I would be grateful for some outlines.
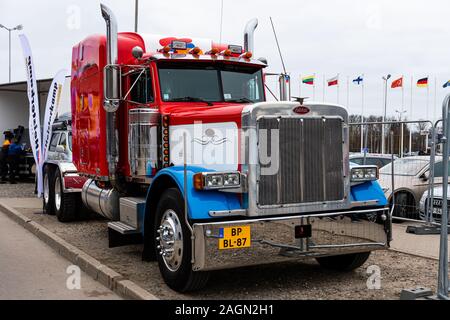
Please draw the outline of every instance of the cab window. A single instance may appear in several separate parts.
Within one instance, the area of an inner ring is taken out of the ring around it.
[[[61,134],[61,138],[59,144],[60,145],[65,146],[63,147],[67,148],[67,139],[66,134]]]
[[[49,151],[54,152],[56,151],[56,148],[58,144],[60,137],[60,133],[54,133],[52,136],[51,142],[50,144]]]
[[[141,104],[145,104],[150,103],[154,101],[154,97],[151,78],[150,74],[150,70],[147,69],[143,74],[142,70],[138,70],[134,73],[130,75],[130,86],[134,86],[131,91],[129,100]]]

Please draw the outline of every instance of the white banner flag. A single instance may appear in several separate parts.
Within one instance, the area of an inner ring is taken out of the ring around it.
[[[67,72],[67,70],[63,69],[57,73],[50,87],[47,100],[45,112],[44,122],[43,129],[42,152],[42,161],[41,166],[47,160],[48,154],[48,150],[50,145],[52,133],[52,127],[58,113],[59,106],[61,98],[61,95]]]
[[[38,197],[41,197],[43,188],[41,164],[43,160],[42,158],[41,135],[39,100],[39,96],[33,59],[31,49],[27,37],[23,34],[19,36],[21,43],[25,60],[28,88],[29,110],[29,125],[30,141],[36,165],[37,187]]]

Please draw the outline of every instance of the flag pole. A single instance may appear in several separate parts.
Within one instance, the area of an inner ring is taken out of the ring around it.
[[[337,104],[339,104],[339,93],[340,83],[339,74],[338,72],[337,81],[338,79],[337,90]]]
[[[302,76],[300,73],[300,77],[299,90],[299,98],[303,97],[301,96],[302,88],[302,83],[303,79],[302,81]]]
[[[404,155],[404,124],[402,123],[400,123],[401,127],[401,141],[400,145],[401,149],[400,155],[402,159]],[[405,112],[404,101],[404,75],[402,75],[402,107],[401,111],[400,120],[402,120],[403,113]]]
[[[437,76],[435,76],[434,95],[434,102],[433,107],[434,111],[433,122],[437,121],[436,107],[438,106],[436,106],[437,100]]]
[[[429,118],[429,83],[427,83],[427,101],[426,99],[427,103],[427,115],[426,119],[428,122]],[[429,79],[429,76],[427,76],[427,79]]]
[[[411,76],[411,93],[410,110],[410,121],[414,120],[413,119],[413,81],[413,76]],[[412,154],[412,124],[410,129],[409,144],[409,150],[411,156]]]
[[[350,91],[349,86],[350,80],[349,78],[351,77],[347,76],[347,108],[349,111],[350,107],[350,97],[349,99]]]
[[[362,105],[361,122],[361,152],[363,152],[364,148],[364,121],[365,123],[364,114],[365,110],[364,109],[364,104],[365,100],[364,93],[365,95],[364,88],[364,73],[362,76],[363,81],[362,82]]]
[[[315,89],[316,83],[316,75],[314,72],[313,85],[313,99],[315,102],[316,92],[316,87]]]
[[[326,86],[326,75],[323,75],[323,102],[325,102]]]

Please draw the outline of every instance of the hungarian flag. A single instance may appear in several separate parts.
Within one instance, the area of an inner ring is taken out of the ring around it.
[[[417,87],[423,87],[421,88],[428,87],[428,78],[429,77],[418,80],[417,85]]]
[[[329,87],[333,86],[337,86],[339,83],[339,76],[337,76],[328,80],[328,85]]]
[[[402,88],[403,86],[403,77],[400,78],[392,82],[391,88],[393,89],[398,88]]]
[[[302,82],[305,84],[310,85],[314,85],[315,76],[310,76],[302,78]]]

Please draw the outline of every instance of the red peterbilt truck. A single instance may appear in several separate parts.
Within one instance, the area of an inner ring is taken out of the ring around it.
[[[89,37],[73,47],[71,95],[72,99],[73,161],[80,175],[88,179],[82,188],[81,197],[85,206],[111,220],[109,226],[110,247],[143,242],[143,260],[158,262],[162,276],[170,287],[181,292],[196,290],[207,284],[208,271],[314,257],[325,268],[347,271],[360,267],[374,250],[384,249],[389,246],[391,222],[386,200],[378,182],[378,169],[371,166],[350,167],[349,158],[348,115],[346,108],[337,105],[283,101],[266,102],[264,73],[267,63],[264,59],[253,59],[253,36],[258,20],[249,21],[245,29],[244,46],[216,44],[202,39],[169,38],[117,31],[117,22],[110,9],[102,5],[101,10],[107,26],[107,34]],[[281,92],[287,93],[285,77],[280,78]]]

